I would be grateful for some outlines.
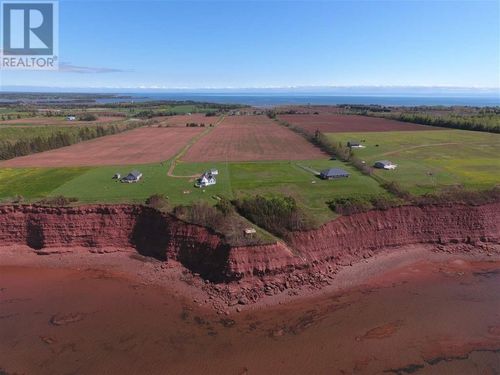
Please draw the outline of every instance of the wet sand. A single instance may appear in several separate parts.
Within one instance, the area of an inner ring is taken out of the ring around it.
[[[106,270],[90,267],[76,268],[62,262],[63,269],[33,262],[0,261],[0,374],[306,374],[500,374],[500,261],[450,254],[436,260],[407,258],[389,270],[368,274],[360,285],[324,292],[318,296],[271,307],[260,306],[230,315],[218,315],[211,309],[195,304],[167,286],[145,284],[137,275],[110,268]],[[56,259],[52,256],[42,258],[41,263]]]

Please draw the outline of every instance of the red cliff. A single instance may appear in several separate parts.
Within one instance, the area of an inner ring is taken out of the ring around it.
[[[203,227],[186,223],[168,215],[147,207],[128,205],[99,205],[76,207],[43,207],[34,205],[0,206],[0,246],[19,244],[25,244],[36,250],[65,247],[113,249],[135,249],[141,254],[163,260],[175,259],[191,270],[212,281],[229,281],[251,276],[278,275],[324,263],[344,264],[368,257],[392,247],[418,243],[477,242],[498,242],[500,237],[500,203],[479,206],[452,205],[448,206],[403,207],[352,215],[339,218],[311,231],[294,233],[287,245],[281,242],[269,245],[238,247],[229,247],[221,235]]]

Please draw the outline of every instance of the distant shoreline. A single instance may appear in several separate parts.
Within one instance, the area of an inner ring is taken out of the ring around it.
[[[381,94],[377,95],[359,95],[355,94],[347,95],[311,94],[251,93],[199,93],[195,92],[157,93],[138,92],[134,93],[46,93],[26,93],[26,99],[22,98],[24,93],[14,93],[2,92],[0,96],[0,103],[12,103],[20,100],[43,102],[47,100],[52,104],[59,100],[54,100],[54,96],[61,95],[61,101],[80,102],[88,101],[89,103],[104,104],[161,101],[184,101],[207,102],[226,104],[239,104],[260,107],[270,107],[284,105],[343,105],[347,104],[358,105],[407,106],[466,106],[479,107],[500,106],[500,97],[495,95],[458,95],[452,96],[416,94],[406,95]],[[33,99],[39,94],[40,99]],[[44,96],[49,96],[44,101]]]

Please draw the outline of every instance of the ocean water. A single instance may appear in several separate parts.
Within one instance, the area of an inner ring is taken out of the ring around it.
[[[211,94],[189,93],[129,93],[131,94],[121,94],[130,98],[97,99],[97,103],[138,102],[165,100],[189,100],[201,102],[211,102],[227,104],[242,104],[263,107],[268,107],[280,105],[326,105],[351,104],[397,106],[474,106],[478,107],[493,106],[500,106],[500,96],[344,96],[322,95],[294,95],[250,94],[245,95],[241,94]]]

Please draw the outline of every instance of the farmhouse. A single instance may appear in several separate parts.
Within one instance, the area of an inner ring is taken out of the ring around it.
[[[195,187],[199,187],[199,188],[217,184],[216,183],[216,179],[210,172],[206,172],[202,174],[201,177],[196,180]]]
[[[356,141],[348,141],[347,143],[347,147],[352,148],[364,148],[364,147],[360,142]]]
[[[69,121],[74,121],[76,120],[76,116],[72,115],[70,115],[65,118]]]
[[[392,163],[391,161],[385,160],[375,161],[374,166],[376,168],[390,170],[396,169],[397,165]]]
[[[139,181],[142,177],[142,173],[136,170],[135,170],[131,172],[126,176],[121,179],[121,182],[128,183],[135,183]]]
[[[338,168],[332,168],[321,171],[320,176],[322,179],[327,180],[339,178],[345,178],[349,177],[349,173],[342,169]]]

